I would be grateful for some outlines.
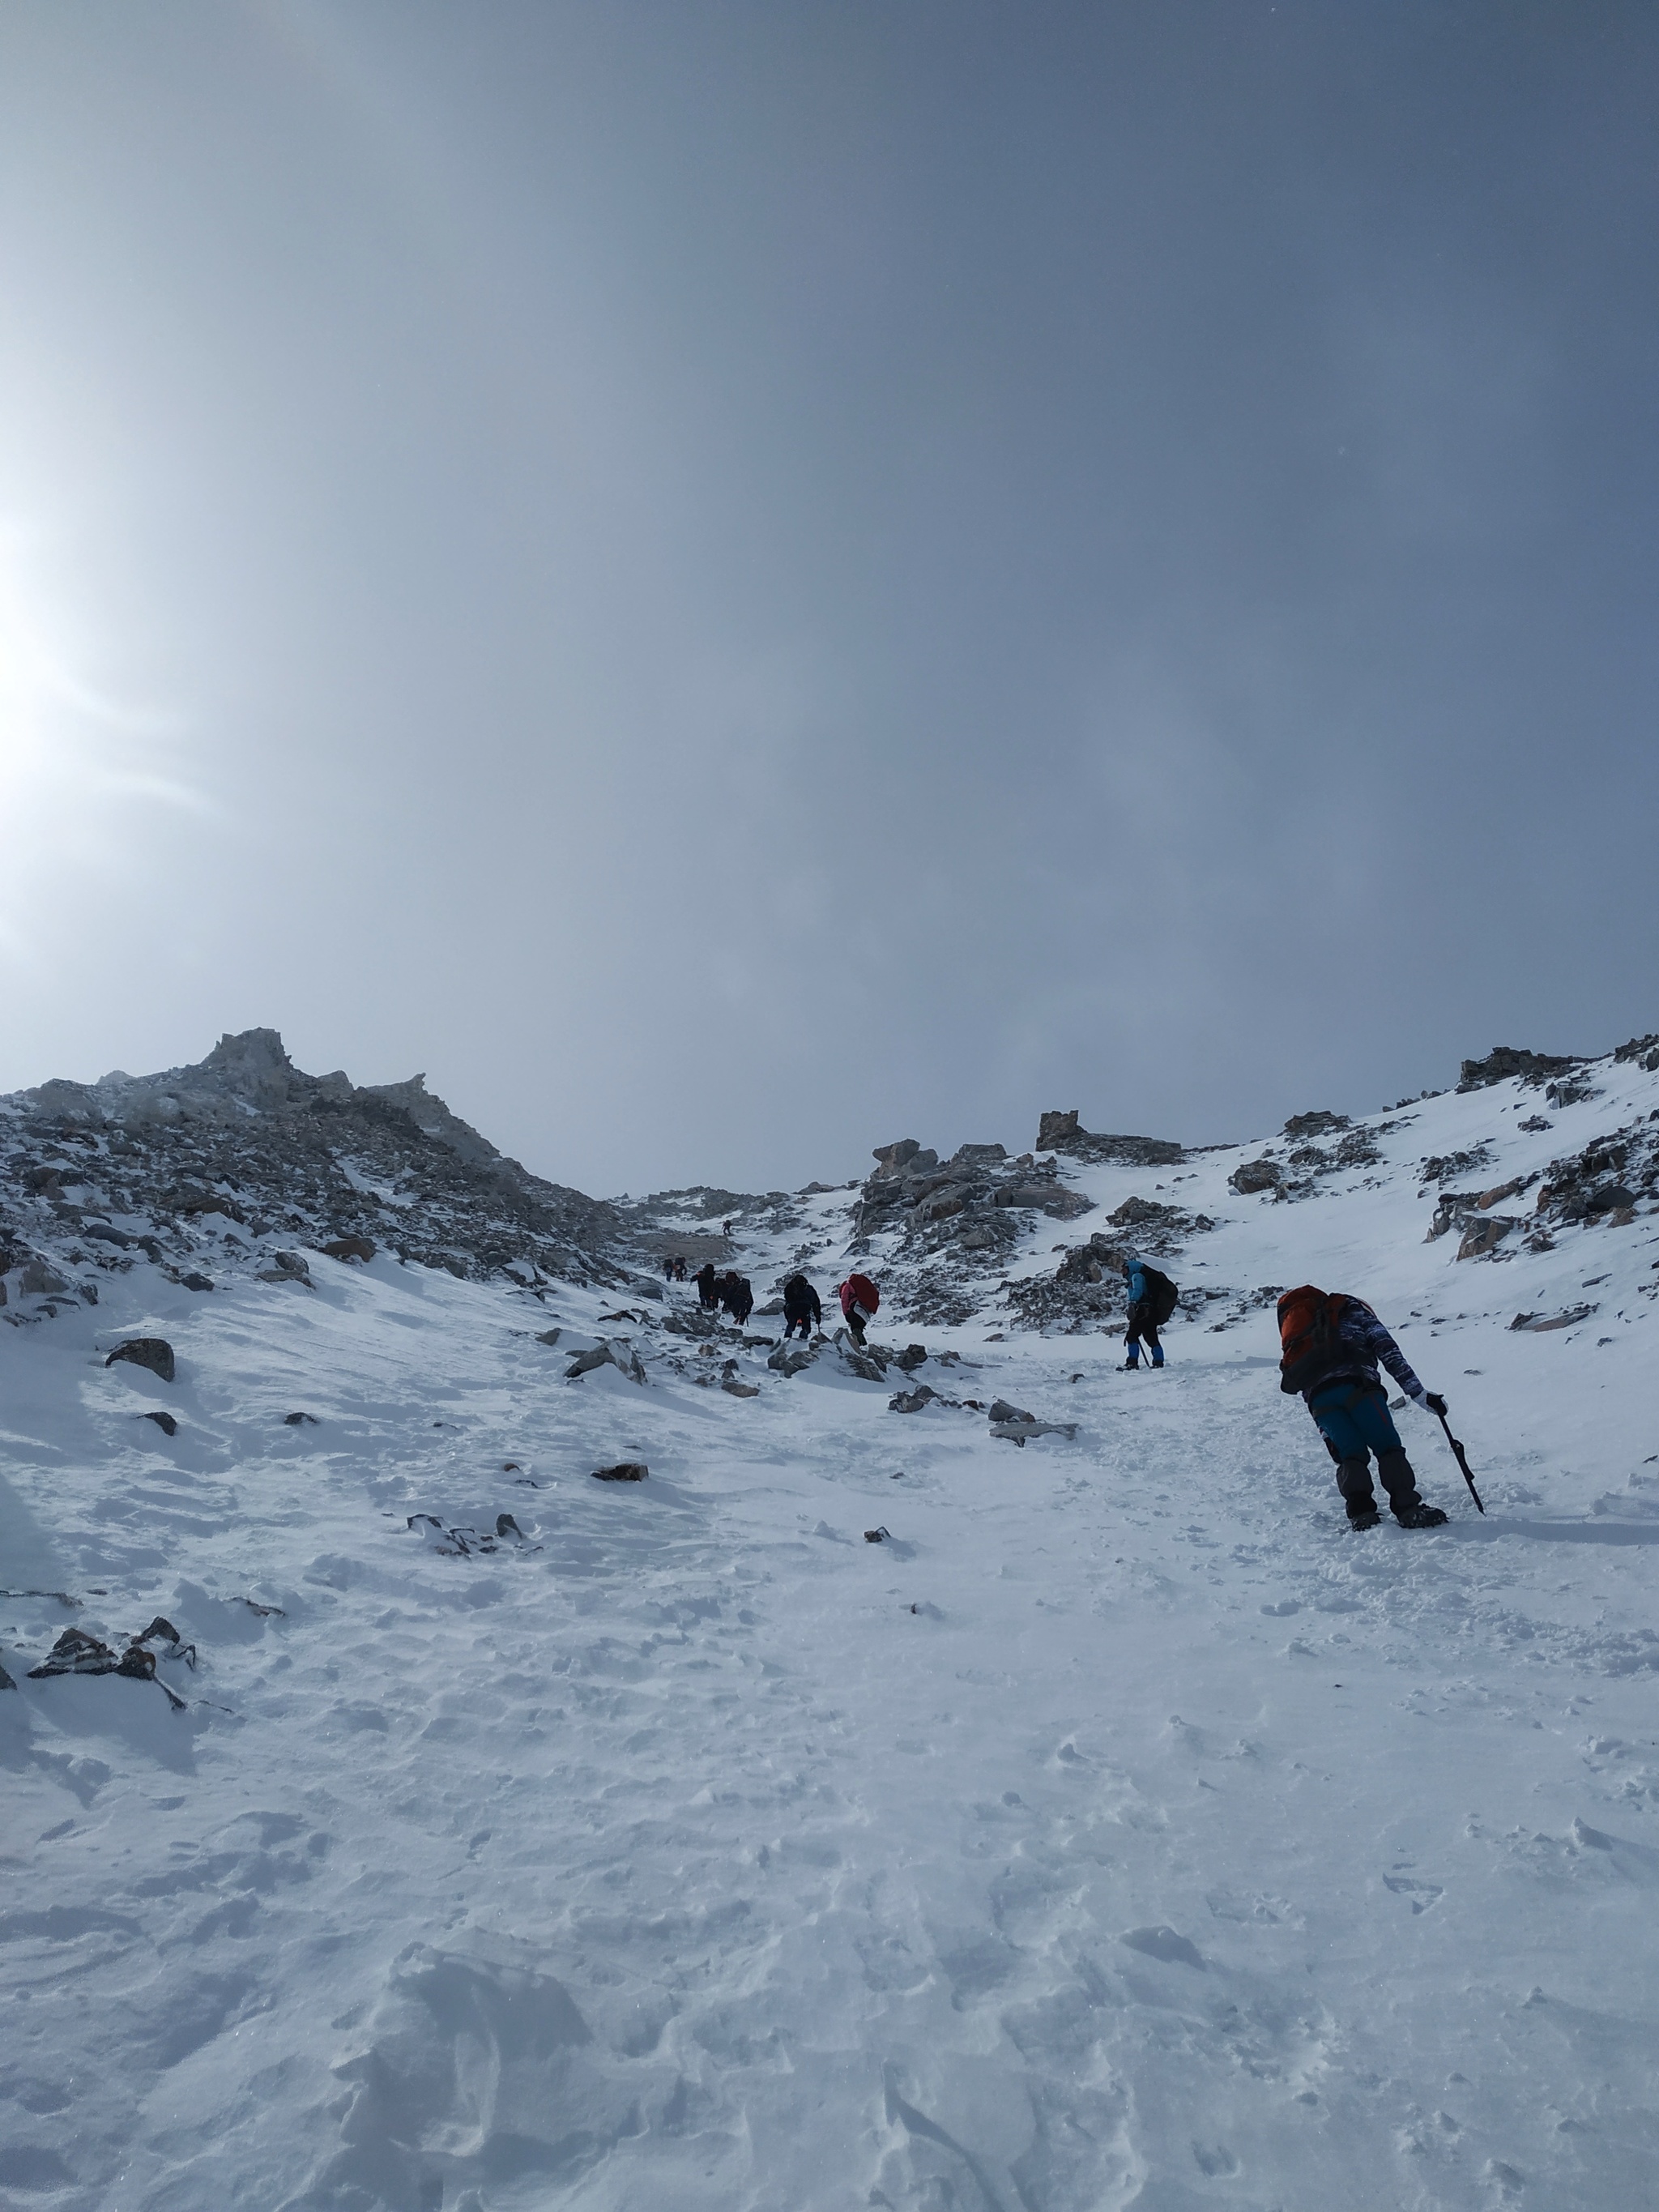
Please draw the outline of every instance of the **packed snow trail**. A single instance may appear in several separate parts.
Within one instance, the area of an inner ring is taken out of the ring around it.
[[[1249,1286],[1310,1277],[1371,1297],[1466,1440],[1491,1513],[1480,1522],[1428,1417],[1400,1415],[1423,1492],[1454,1516],[1442,1531],[1349,1533],[1312,1423],[1278,1391],[1270,1309],[1217,1333],[1176,1321],[1164,1374],[1122,1374],[1116,1335],[1006,1336],[994,1313],[945,1332],[877,1322],[876,1338],[926,1334],[942,1395],[1012,1401],[1079,1431],[1015,1449],[968,1409],[900,1413],[831,1352],[788,1381],[728,1335],[750,1400],[697,1384],[696,1349],[650,1327],[647,1388],[609,1365],[568,1383],[565,1352],[605,1334],[615,1295],[556,1286],[542,1302],[388,1259],[198,1297],[135,1273],[91,1311],[0,1334],[6,1588],[0,1611],[8,1903],[0,1917],[9,2030],[0,2060],[0,2171],[14,2203],[94,2212],[505,2208],[1191,2208],[1638,2207],[1656,2164],[1659,1437],[1653,1435],[1651,1215],[1494,1268],[1425,1243],[1414,1175],[1296,1206],[1224,1196],[1236,1152],[1205,1163],[1193,1203],[1224,1219],[1172,1273]],[[67,1624],[117,1642],[161,1612],[198,1647],[198,1669],[163,1660],[185,1715],[143,1681],[27,1675]],[[1510,1112],[1506,1087],[1422,1107],[1413,1151]],[[1590,1296],[1610,1328],[1514,1332],[1514,1310]],[[177,1346],[175,1384],[103,1356],[137,1333]],[[1108,1166],[1072,1178],[1105,1208],[1148,1175]],[[758,1289],[787,1262],[789,1243],[743,1252]],[[637,1456],[645,1483],[599,1484],[590,1468]],[[845,1235],[845,1194],[816,1200],[824,1236]],[[492,1547],[442,1550],[422,1513]]]

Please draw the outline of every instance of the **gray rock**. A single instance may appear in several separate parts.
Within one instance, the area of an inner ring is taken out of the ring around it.
[[[596,1346],[575,1355],[566,1373],[566,1381],[574,1381],[608,1364],[615,1366],[632,1381],[642,1386],[647,1379],[643,1365],[637,1353],[630,1346],[602,1339]]]
[[[1241,1164],[1229,1178],[1230,1188],[1241,1195],[1252,1194],[1275,1188],[1283,1182],[1283,1170],[1277,1162],[1264,1158]]]
[[[772,1352],[766,1363],[769,1370],[787,1377],[794,1376],[813,1364],[818,1355],[818,1346],[794,1342],[781,1344]]]
[[[916,1386],[913,1390],[896,1392],[889,1401],[889,1409],[902,1413],[915,1413],[938,1398],[938,1394],[926,1383]]]
[[[1283,1135],[1290,1141],[1302,1141],[1346,1129],[1352,1126],[1352,1117],[1328,1110],[1316,1110],[1291,1117],[1284,1126]]]
[[[1565,1073],[1577,1064],[1571,1057],[1540,1054],[1525,1049],[1497,1046],[1482,1060],[1462,1060],[1457,1091],[1467,1092],[1519,1076],[1539,1079]]]
[[[1147,1166],[1177,1165],[1185,1158],[1184,1148],[1176,1143],[1133,1135],[1100,1134],[1081,1129],[1078,1109],[1064,1112],[1050,1109],[1041,1115],[1036,1151],[1062,1152],[1081,1159]]]
[[[271,1264],[267,1267],[258,1271],[258,1279],[270,1283],[291,1282],[312,1287],[308,1262],[300,1255],[290,1250],[277,1250],[271,1256]]]
[[[155,1374],[162,1381],[170,1383],[175,1380],[176,1363],[173,1347],[166,1340],[145,1337],[131,1340],[118,1346],[107,1355],[106,1368],[122,1362],[133,1364]]]
[[[1519,1224],[1513,1217],[1490,1216],[1486,1218],[1471,1223],[1464,1233],[1456,1255],[1459,1261],[1484,1256],[1492,1251]]]
[[[876,1176],[884,1179],[897,1176],[922,1154],[922,1146],[915,1139],[906,1139],[873,1150],[872,1156],[878,1163]],[[930,1155],[929,1164],[937,1164],[937,1152]]]
[[[356,1261],[367,1264],[375,1257],[376,1248],[369,1238],[357,1234],[331,1239],[319,1248],[325,1255],[341,1261]]]

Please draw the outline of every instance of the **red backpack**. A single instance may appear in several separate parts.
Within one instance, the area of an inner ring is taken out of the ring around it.
[[[856,1273],[849,1275],[843,1287],[852,1301],[863,1308],[872,1316],[879,1310],[879,1291],[868,1277]]]
[[[1346,1355],[1338,1335],[1340,1312],[1353,1301],[1342,1293],[1328,1294],[1308,1284],[1285,1291],[1278,1300],[1277,1313],[1281,1340],[1281,1392],[1295,1395],[1309,1391]]]

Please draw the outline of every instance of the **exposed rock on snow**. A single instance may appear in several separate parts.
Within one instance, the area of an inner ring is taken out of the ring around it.
[[[645,1369],[637,1352],[625,1341],[601,1339],[596,1345],[576,1354],[566,1371],[566,1381],[574,1382],[606,1365],[612,1365],[634,1382],[643,1387],[647,1380]]]
[[[1348,1128],[1352,1126],[1351,1116],[1328,1110],[1315,1110],[1291,1117],[1285,1123],[1282,1133],[1286,1139],[1295,1142],[1305,1142],[1312,1139]]]
[[[1148,1167],[1179,1164],[1185,1158],[1184,1148],[1177,1143],[1139,1136],[1097,1134],[1080,1128],[1079,1109],[1062,1111],[1049,1109],[1042,1114],[1036,1150],[1040,1152],[1054,1152],[1093,1163],[1112,1162]]]
[[[0,1133],[11,1199],[0,1232],[27,1255],[27,1295],[95,1301],[95,1285],[71,1288],[68,1268],[125,1273],[140,1255],[173,1281],[210,1289],[215,1275],[304,1281],[309,1267],[293,1241],[367,1261],[378,1249],[475,1279],[520,1264],[546,1279],[623,1283],[633,1246],[613,1209],[526,1173],[427,1091],[423,1080],[355,1088],[342,1073],[315,1079],[295,1068],[274,1030],[224,1036],[200,1064],[140,1079],[117,1073],[89,1085],[57,1080],[0,1101]]]
[[[105,1362],[106,1367],[125,1362],[138,1365],[158,1376],[163,1381],[170,1383],[175,1380],[176,1361],[173,1346],[165,1339],[143,1337],[125,1340],[110,1352]]]
[[[1525,1049],[1496,1046],[1484,1059],[1462,1060],[1457,1091],[1463,1093],[1520,1077],[1536,1083],[1568,1072],[1580,1063],[1570,1056],[1540,1054]]]

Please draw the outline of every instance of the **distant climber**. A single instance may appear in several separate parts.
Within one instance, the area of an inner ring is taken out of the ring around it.
[[[1172,1279],[1132,1251],[1124,1253],[1122,1265],[1128,1303],[1126,1332],[1126,1370],[1138,1369],[1143,1339],[1148,1350],[1152,1368],[1160,1369],[1166,1364],[1158,1331],[1172,1315],[1178,1301],[1179,1291]]]
[[[803,1340],[807,1339],[813,1329],[822,1326],[822,1304],[816,1289],[804,1274],[796,1273],[783,1285],[783,1294],[786,1342],[798,1329]]]
[[[1277,1310],[1281,1339],[1281,1391],[1302,1395],[1336,1465],[1336,1478],[1352,1528],[1370,1529],[1379,1522],[1368,1459],[1373,1455],[1395,1517],[1404,1528],[1419,1529],[1443,1525],[1448,1516],[1419,1497],[1413,1472],[1393,1421],[1378,1371],[1380,1361],[1409,1396],[1436,1415],[1444,1417],[1448,1403],[1441,1395],[1426,1391],[1373,1309],[1358,1297],[1303,1285],[1279,1297]]]
[[[713,1261],[706,1261],[692,1277],[697,1285],[701,1309],[708,1311],[716,1310],[720,1302],[718,1272]]]
[[[844,1318],[855,1343],[861,1347],[866,1343],[866,1327],[879,1307],[879,1291],[870,1278],[854,1272],[839,1285],[838,1295]]]

